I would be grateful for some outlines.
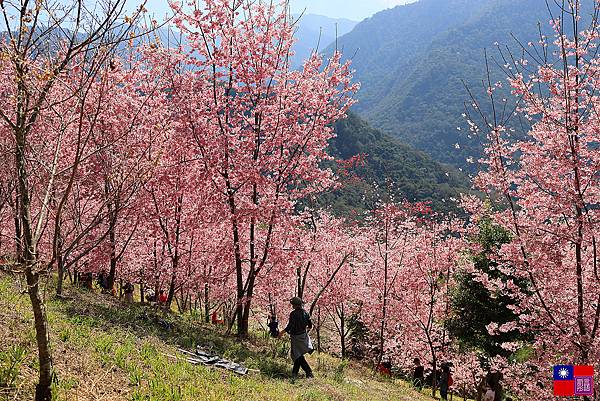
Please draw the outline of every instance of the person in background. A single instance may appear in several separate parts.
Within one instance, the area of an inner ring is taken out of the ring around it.
[[[391,362],[386,357],[386,359],[379,363],[377,367],[377,371],[381,374],[385,376],[391,376]]]
[[[147,302],[151,304],[156,303],[157,299],[156,300],[156,295],[152,290],[148,290],[147,294],[145,296]]]
[[[108,276],[105,270],[103,270],[98,274],[97,278],[97,282],[101,289],[102,294],[107,292],[109,288],[108,281]]]
[[[485,389],[483,397],[483,401],[494,401],[496,392],[491,388],[489,384],[487,384]]]
[[[501,383],[502,377],[502,373],[494,371],[488,373],[486,380],[486,386],[490,389],[493,394],[493,398],[492,401],[501,401],[503,398],[503,389]],[[484,400],[486,399],[484,396]],[[486,387],[486,393],[487,389]]]
[[[124,297],[126,303],[131,304],[133,303],[134,286],[128,281],[123,288]]]
[[[415,358],[413,362],[414,364],[413,381],[413,385],[420,390],[423,386],[424,382],[424,368],[419,358]]]
[[[212,324],[217,325],[221,325],[224,323],[223,319],[219,319],[219,318],[217,310],[214,310],[211,315],[211,320]]]
[[[294,297],[290,300],[293,310],[290,314],[288,324],[279,335],[280,339],[285,333],[289,334],[291,341],[291,356],[294,362],[292,373],[292,378],[296,379],[300,368],[304,370],[308,379],[314,377],[311,369],[304,356],[306,354],[311,354],[314,350],[312,343],[307,331],[313,328],[313,324],[309,314],[302,308],[303,302],[299,297]]]
[[[93,290],[93,276],[92,272],[86,272],[83,276],[83,280],[82,280],[84,288],[88,289],[89,290]]]
[[[442,366],[442,373],[439,381],[439,385],[440,395],[442,400],[447,400],[448,398],[447,397],[449,389],[452,383],[452,380],[450,372],[450,367],[447,363]]]
[[[269,328],[269,332],[271,337],[276,338],[279,336],[279,327],[278,329],[279,324],[275,312],[268,316],[267,325]]]
[[[159,290],[158,301],[161,306],[165,306],[166,304],[168,299],[166,294],[165,293],[163,289]]]

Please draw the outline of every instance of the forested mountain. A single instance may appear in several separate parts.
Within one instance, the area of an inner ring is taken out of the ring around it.
[[[362,82],[358,96],[359,101],[354,110],[376,127],[395,135],[404,142],[428,153],[436,160],[465,168],[466,157],[479,155],[478,143],[456,129],[464,124],[464,102],[469,100],[463,81],[477,93],[483,94],[482,81],[485,77],[484,48],[493,57],[498,55],[494,43],[507,44],[520,57],[519,46],[511,34],[524,44],[539,39],[538,20],[543,31],[548,31],[549,12],[544,0],[422,0],[383,11],[360,23],[349,33],[338,39],[338,47],[343,48],[346,57],[352,58],[356,81]],[[501,78],[500,73],[495,73],[495,78]]]
[[[354,172],[359,178],[333,193],[327,195],[322,199],[338,213],[348,213],[352,210],[369,208],[373,206],[377,199],[383,199],[390,193],[396,200],[423,201],[429,202],[435,211],[456,211],[456,204],[452,199],[458,198],[460,192],[469,192],[469,186],[467,177],[454,168],[435,161],[427,154],[402,143],[397,139],[371,126],[354,114],[350,114],[348,118],[337,123],[335,128],[337,136],[331,143],[330,154],[338,159],[346,160],[361,154],[366,156],[363,165],[356,168]]]

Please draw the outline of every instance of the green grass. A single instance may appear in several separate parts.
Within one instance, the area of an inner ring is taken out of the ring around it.
[[[401,381],[385,380],[363,367],[325,354],[314,354],[308,358],[315,371],[316,379],[291,381],[290,376],[289,344],[285,341],[269,339],[262,335],[254,335],[242,342],[198,321],[197,316],[165,314],[143,306],[127,306],[108,296],[67,287],[68,300],[52,297],[50,287],[46,296],[54,361],[58,380],[55,386],[55,400],[127,400],[144,401],[211,400],[404,400],[408,401],[431,400]],[[32,315],[27,296],[20,293],[15,277],[0,274],[0,400],[31,399],[35,385],[37,366]],[[238,376],[227,371],[189,364],[177,351],[178,347],[193,349],[197,344],[208,348],[253,370],[246,376]]]

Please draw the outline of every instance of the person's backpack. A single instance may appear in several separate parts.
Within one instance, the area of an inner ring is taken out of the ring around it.
[[[453,379],[451,375],[449,373],[448,380],[448,387],[451,387],[453,384]]]
[[[312,324],[310,316],[308,313],[308,312],[303,310],[303,324],[305,327],[312,326]]]

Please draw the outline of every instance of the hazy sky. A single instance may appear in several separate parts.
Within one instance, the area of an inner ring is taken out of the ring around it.
[[[381,10],[414,1],[415,0],[291,0],[291,7],[294,12],[302,11],[305,7],[308,13],[324,15],[337,18],[341,17],[359,21],[372,15]]]
[[[409,3],[416,0],[290,0],[292,9],[295,13],[303,11],[305,8],[307,13],[318,14],[336,18],[347,18],[359,21],[370,16],[379,11],[388,8],[401,4]],[[165,14],[169,9],[167,0],[148,0],[146,8],[159,17]],[[131,4],[139,4],[141,0],[130,0]]]

